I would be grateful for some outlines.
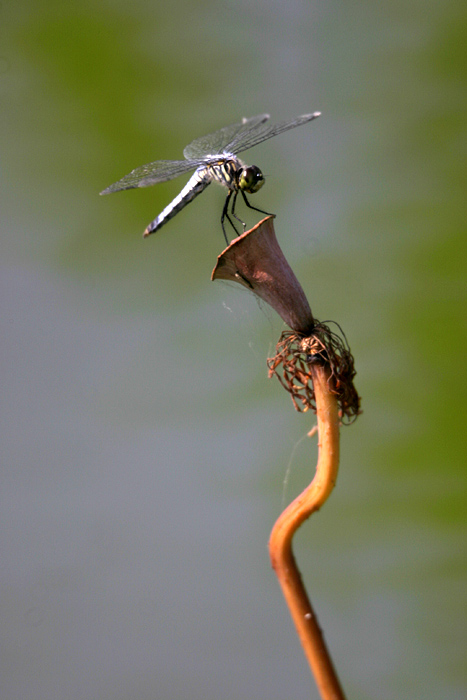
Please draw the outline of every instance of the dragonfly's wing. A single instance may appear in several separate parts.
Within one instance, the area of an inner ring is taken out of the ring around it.
[[[223,128],[215,132],[196,139],[185,147],[184,151],[184,155],[188,160],[195,159],[202,159],[209,155],[217,155],[229,150],[227,145],[248,134],[269,119],[269,114],[262,114],[247,119],[243,119],[242,121]]]
[[[114,192],[133,188],[150,186],[159,183],[173,179],[198,167],[202,162],[185,160],[181,161],[164,160],[160,160],[138,167],[120,180],[103,190],[100,194],[106,194]]]
[[[286,121],[273,125],[262,123],[257,123],[254,127],[244,131],[239,131],[229,143],[225,147],[225,151],[237,154],[281,133],[310,121],[320,116],[320,112],[317,112],[300,116],[290,121]]]

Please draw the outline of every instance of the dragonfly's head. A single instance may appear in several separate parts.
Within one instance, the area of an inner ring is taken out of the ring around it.
[[[256,166],[242,167],[238,175],[238,187],[245,192],[250,193],[255,193],[263,186],[265,179],[261,170]]]

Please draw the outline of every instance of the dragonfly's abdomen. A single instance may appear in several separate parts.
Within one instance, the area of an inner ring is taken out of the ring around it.
[[[205,189],[209,185],[213,178],[208,167],[202,167],[195,171],[195,172],[185,186],[177,196],[147,227],[142,236],[146,237],[155,232],[159,229],[172,218]]]

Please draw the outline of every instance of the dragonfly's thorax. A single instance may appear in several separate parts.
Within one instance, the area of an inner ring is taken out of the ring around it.
[[[209,172],[212,179],[234,191],[242,190],[248,193],[253,193],[258,191],[264,183],[264,177],[260,169],[256,166],[246,166],[240,159],[233,155],[229,155],[227,158],[210,163],[208,167]]]

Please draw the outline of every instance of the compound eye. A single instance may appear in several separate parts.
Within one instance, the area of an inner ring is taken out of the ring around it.
[[[256,166],[249,166],[242,169],[239,179],[239,188],[249,193],[255,193],[263,186],[265,179],[260,169]]]

